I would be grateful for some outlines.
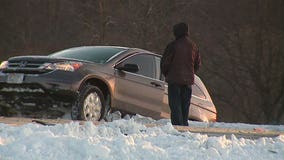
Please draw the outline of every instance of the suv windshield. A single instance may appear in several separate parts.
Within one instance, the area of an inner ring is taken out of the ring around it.
[[[89,61],[97,63],[105,63],[112,57],[116,54],[123,51],[127,50],[127,48],[119,47],[107,47],[99,46],[95,46],[93,47],[83,47],[73,48],[61,51],[55,53],[50,55],[52,57],[60,57],[76,59],[80,60]]]

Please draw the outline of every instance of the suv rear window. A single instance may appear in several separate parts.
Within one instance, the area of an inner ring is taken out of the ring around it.
[[[105,63],[112,57],[118,53],[123,51],[127,50],[127,48],[119,47],[103,47],[96,46],[92,47],[81,47],[68,49],[61,51],[55,53],[50,55],[52,57],[59,57],[75,59],[81,60],[94,62],[97,63]]]

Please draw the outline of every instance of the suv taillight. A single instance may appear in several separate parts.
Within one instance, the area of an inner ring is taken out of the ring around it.
[[[8,66],[8,61],[3,61],[0,65],[0,70],[6,69]]]

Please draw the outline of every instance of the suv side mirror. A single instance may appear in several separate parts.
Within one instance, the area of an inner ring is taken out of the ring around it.
[[[115,68],[118,69],[120,71],[125,71],[135,73],[139,71],[139,66],[136,64],[123,64],[125,65],[121,66],[120,65]]]

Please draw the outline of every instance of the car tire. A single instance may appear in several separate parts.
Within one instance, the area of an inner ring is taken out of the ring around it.
[[[98,87],[90,85],[85,85],[87,86],[83,86],[79,93],[78,99],[74,105],[72,106],[71,113],[71,118],[74,120],[79,120],[94,121],[98,121],[105,117],[105,109],[106,105],[103,93],[102,92]]]

